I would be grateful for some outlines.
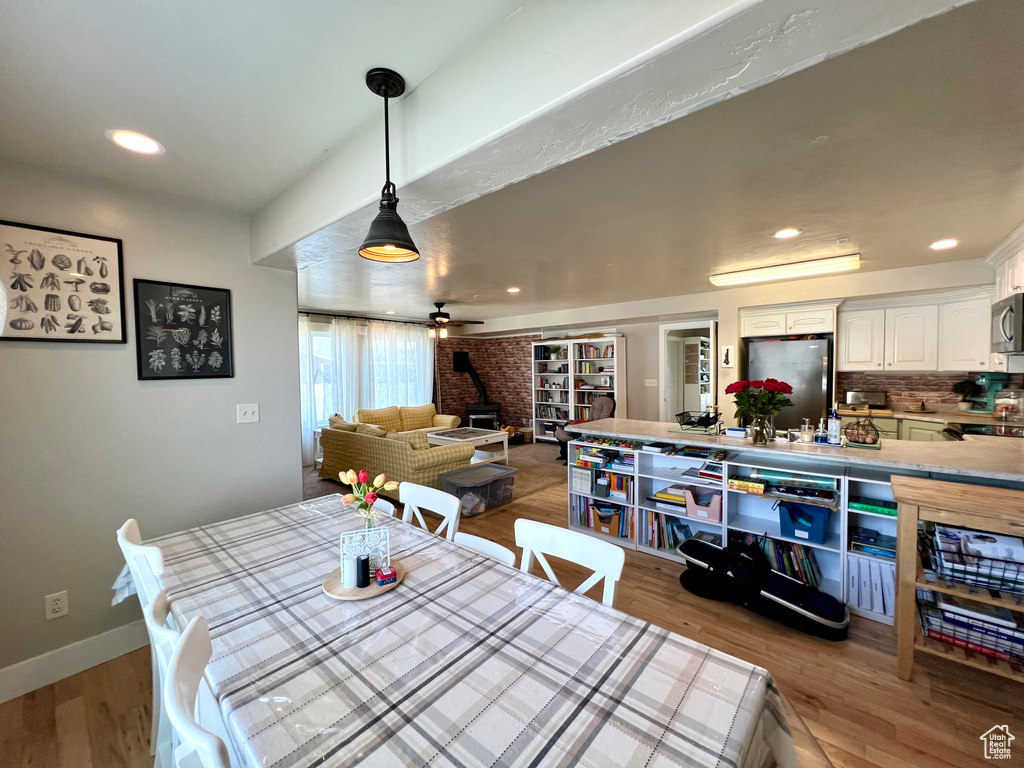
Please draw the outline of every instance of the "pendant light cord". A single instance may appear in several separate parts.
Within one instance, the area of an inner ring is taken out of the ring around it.
[[[390,178],[390,143],[389,138],[390,134],[389,123],[389,99],[385,92],[380,94],[383,98],[384,102],[385,144],[385,152],[386,182],[382,190],[382,207],[386,199],[392,205],[397,204],[398,200],[395,186]]]

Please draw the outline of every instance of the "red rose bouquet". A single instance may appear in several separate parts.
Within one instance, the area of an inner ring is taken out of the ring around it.
[[[772,436],[772,420],[782,409],[794,405],[788,396],[793,390],[788,383],[771,378],[763,380],[737,381],[727,386],[726,393],[734,395],[736,408],[735,416],[739,418],[748,417],[752,418],[753,440],[758,443],[767,443]]]

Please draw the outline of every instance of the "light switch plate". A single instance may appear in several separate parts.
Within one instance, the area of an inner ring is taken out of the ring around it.
[[[658,383],[657,379],[644,379],[644,387],[657,387]]]
[[[239,404],[236,406],[237,412],[237,423],[256,423],[260,421],[259,406],[258,402],[251,404]]]

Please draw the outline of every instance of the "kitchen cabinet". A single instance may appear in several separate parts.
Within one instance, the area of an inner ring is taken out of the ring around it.
[[[773,313],[743,314],[741,318],[741,336],[746,337],[783,335],[787,334],[787,316],[785,312],[775,312]]]
[[[941,441],[945,440],[943,433],[945,427],[945,423],[907,419],[900,419],[900,440],[923,441]]]
[[[939,312],[937,304],[889,309],[885,310],[884,344],[885,350],[885,369],[897,371],[936,371],[938,366],[938,320]]]
[[[991,302],[986,298],[974,299],[944,304],[939,307],[939,328],[938,337],[941,341],[939,349],[938,369],[944,371],[990,371],[993,357],[989,352],[990,335]]]
[[[1021,251],[995,267],[996,276],[996,293],[995,300],[997,301],[1020,292],[1024,291],[1024,251]]]
[[[840,312],[838,318],[837,349],[837,371],[877,371],[884,367],[885,335],[885,309],[870,309]]]
[[[818,333],[828,333],[834,331],[834,311],[832,307],[816,308],[790,312],[786,312],[786,332],[803,334]]]
[[[835,305],[810,306],[804,305],[791,309],[777,308],[770,310],[741,312],[741,336],[746,337],[773,336],[782,336],[790,334],[832,333],[835,329]]]

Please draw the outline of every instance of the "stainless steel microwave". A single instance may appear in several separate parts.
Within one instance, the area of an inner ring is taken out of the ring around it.
[[[992,353],[1017,354],[1024,352],[1024,294],[1019,293],[993,304],[992,311],[991,342],[991,349]]]

